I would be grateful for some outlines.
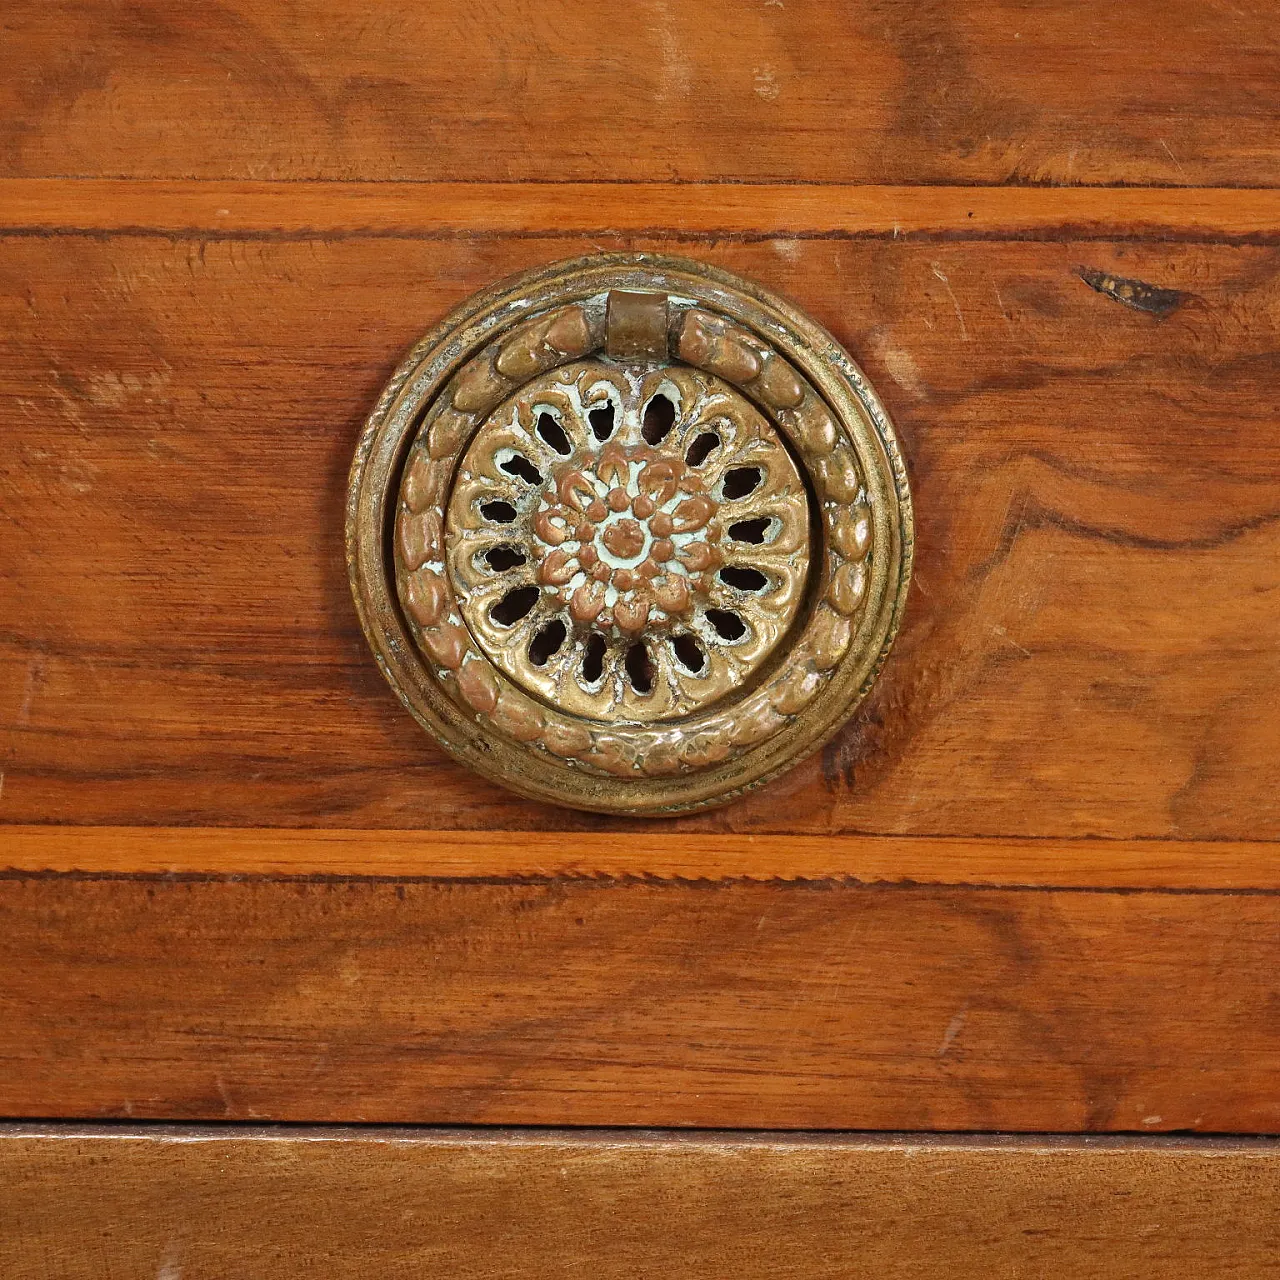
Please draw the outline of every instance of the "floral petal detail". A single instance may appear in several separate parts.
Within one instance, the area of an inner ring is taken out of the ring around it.
[[[596,496],[593,488],[582,470],[573,469],[565,472],[558,481],[557,494],[562,503],[579,511],[585,511],[590,504],[594,502]]]
[[[641,595],[630,599],[619,599],[614,608],[614,615],[617,626],[625,633],[636,634],[643,630],[650,614],[650,601]]]
[[[539,566],[538,577],[541,582],[554,585],[562,585],[570,580],[578,570],[576,555],[563,548],[558,548],[549,553]]]
[[[629,478],[630,468],[625,452],[621,446],[615,442],[610,442],[601,452],[595,470],[598,477],[605,483],[611,485],[625,486]]]
[[[718,509],[715,502],[708,498],[699,496],[686,499],[677,506],[674,515],[674,531],[679,532],[692,532],[705,526]]]
[[[701,573],[718,566],[721,558],[719,550],[705,542],[694,542],[677,551],[677,557],[693,574]]]
[[[580,623],[590,623],[596,619],[604,607],[605,593],[602,584],[592,581],[579,586],[573,595],[570,604],[570,613],[574,620]]]
[[[690,593],[685,578],[669,574],[662,582],[655,584],[654,589],[656,600],[660,607],[669,614],[677,615],[685,613],[689,607]]]
[[[638,478],[638,486],[642,493],[652,497],[659,505],[670,500],[677,491],[679,478],[675,464],[666,460],[650,462],[644,467]]]
[[[568,529],[554,522],[552,517],[554,513],[551,509],[537,513],[534,523],[534,531],[541,540],[552,547],[559,547],[569,536]]]

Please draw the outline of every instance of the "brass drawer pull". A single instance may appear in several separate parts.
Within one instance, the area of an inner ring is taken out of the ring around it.
[[[891,423],[865,378],[827,333],[762,288],[695,262],[643,254],[605,255],[551,265],[478,293],[423,339],[396,373],[365,428],[352,469],[346,530],[352,586],[364,629],[387,677],[408,708],[446,748],[487,776],[539,799],[609,812],[673,813],[723,802],[795,763],[835,732],[873,681],[896,632],[910,573],[912,504]]]

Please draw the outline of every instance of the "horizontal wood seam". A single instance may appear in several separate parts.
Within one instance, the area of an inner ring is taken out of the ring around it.
[[[1280,191],[1263,188],[1204,188],[800,185],[783,183],[603,183],[218,181],[0,178],[0,231],[8,235],[114,235],[272,239],[301,237],[438,239],[464,235],[547,238],[565,235],[621,235],[715,239],[947,238],[972,240],[1043,239],[1145,239],[1271,243],[1280,241]]]
[[[518,883],[539,884],[571,882],[692,886],[747,882],[793,883],[799,886],[1006,888],[1052,891],[1269,894],[1280,890],[1280,846],[1265,841],[1115,840],[1093,838],[759,835],[619,831],[602,854],[598,832],[509,832],[186,827],[34,826],[0,827],[0,878],[66,877],[90,879],[366,881]]]
[[[766,232],[736,232],[729,230],[688,231],[659,226],[637,229],[599,227],[563,232],[555,230],[515,231],[454,229],[435,232],[372,228],[344,231],[305,229],[282,231],[242,231],[189,227],[168,229],[129,225],[112,229],[81,226],[51,227],[0,226],[0,240],[46,240],[75,239],[104,241],[128,239],[207,243],[230,242],[281,244],[321,240],[334,244],[376,241],[439,243],[466,239],[473,242],[549,242],[586,237],[604,240],[657,240],[681,243],[747,245],[774,242],[968,243],[1013,244],[1069,241],[1074,243],[1192,245],[1269,248],[1280,246],[1280,231],[1243,234],[1209,234],[1147,228],[1133,231],[1065,225],[1032,232],[961,233],[943,230],[892,234],[880,232],[806,232],[781,228]]]
[[[393,1145],[528,1146],[548,1145],[675,1149],[704,1146],[739,1146],[744,1148],[853,1150],[927,1147],[933,1151],[1012,1151],[1069,1154],[1092,1154],[1135,1151],[1187,1155],[1251,1154],[1280,1157],[1280,1138],[1268,1135],[1189,1133],[1004,1133],[996,1131],[765,1129],[739,1128],[646,1128],[601,1126],[352,1124],[340,1122],[265,1124],[258,1121],[178,1123],[86,1118],[66,1120],[0,1120],[0,1141],[49,1141],[102,1140],[171,1142],[356,1142]]]
[[[1084,885],[1065,883],[1022,884],[912,879],[862,880],[849,876],[802,877],[734,876],[696,877],[598,873],[547,875],[442,875],[338,873],[33,871],[2,870],[0,882],[56,881],[89,883],[172,884],[415,885],[432,886],[466,885],[520,887],[580,886],[604,888],[647,887],[674,890],[728,888],[737,885],[765,885],[802,890],[853,889],[881,892],[924,890],[1055,895],[1063,893],[1106,896],[1247,897],[1268,898],[1280,895],[1275,888],[1130,886]]]
[[[1121,179],[1103,182],[1072,182],[1032,181],[1018,178],[984,181],[980,178],[959,181],[906,178],[891,184],[868,181],[775,176],[771,177],[713,176],[652,179],[623,177],[561,178],[543,176],[522,178],[452,176],[448,178],[282,176],[260,179],[182,173],[156,174],[100,173],[56,173],[15,175],[0,181],[80,183],[243,185],[247,183],[304,186],[431,187],[446,182],[451,186],[556,188],[561,187],[642,187],[713,188],[767,187],[810,189],[862,189],[1011,191],[1132,191],[1187,193],[1207,191],[1242,192],[1280,191],[1280,185],[1242,182],[1188,183],[1132,182]]]

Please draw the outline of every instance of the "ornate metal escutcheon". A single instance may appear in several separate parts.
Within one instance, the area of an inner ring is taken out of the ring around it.
[[[834,733],[874,682],[896,633],[910,575],[913,527],[907,478],[891,425],[871,386],[845,351],[821,327],[761,287],[699,263],[649,254],[611,254],[552,264],[477,293],[420,342],[394,375],[365,426],[351,471],[347,519],[347,561],[360,620],[382,669],[407,708],[455,757],[529,797],[605,812],[669,815],[724,802],[795,764]]]

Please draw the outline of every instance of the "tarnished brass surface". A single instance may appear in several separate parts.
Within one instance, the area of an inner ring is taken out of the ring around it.
[[[651,369],[586,360],[537,377],[489,416],[464,456],[446,516],[447,563],[464,621],[484,654],[519,686],[565,711],[606,722],[671,720],[717,702],[759,670],[794,622],[808,576],[809,506],[803,480],[778,435],[748,399],[714,375],[678,365]]]
[[[848,716],[877,673],[896,631],[911,567],[911,500],[892,428],[862,373],[826,333],[763,289],[694,262],[642,254],[602,256],[555,264],[479,293],[424,339],[397,372],[366,426],[353,465],[348,506],[348,559],[357,607],[376,657],[405,705],[447,748],[480,771],[527,795],[605,812],[672,813],[728,800],[812,752]]]

